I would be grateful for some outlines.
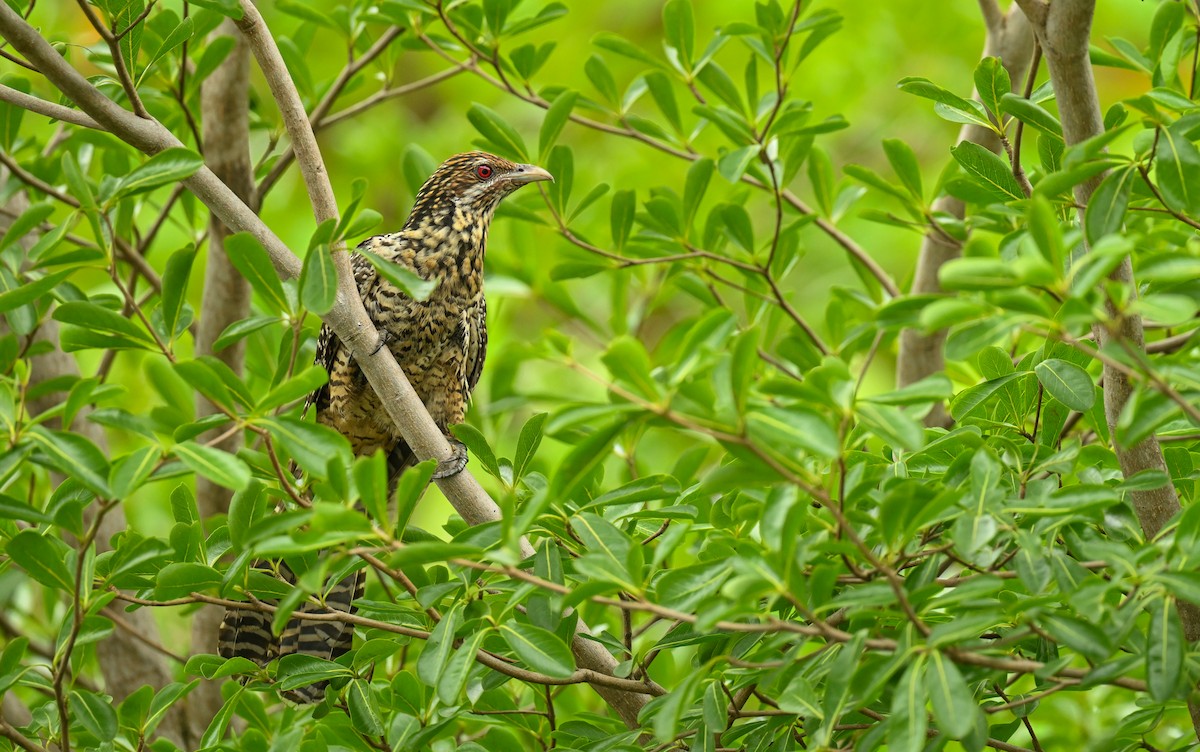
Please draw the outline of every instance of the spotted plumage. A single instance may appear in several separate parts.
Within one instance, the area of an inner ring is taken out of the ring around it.
[[[526,183],[552,179],[545,170],[476,151],[453,156],[438,168],[419,191],[408,220],[401,231],[369,238],[358,248],[410,271],[435,285],[426,300],[415,300],[379,274],[369,257],[355,252],[351,258],[352,271],[366,311],[380,333],[381,345],[390,349],[434,420],[455,449],[454,456],[438,465],[435,478],[459,473],[466,464],[466,449],[449,434],[449,426],[462,422],[471,392],[479,380],[487,348],[486,307],[483,291],[483,263],[489,225],[497,205],[506,196]],[[356,456],[385,451],[393,478],[417,461],[346,347],[327,326],[320,331],[315,362],[329,372],[329,382],[310,396],[305,409],[314,409],[316,421],[346,435]],[[301,604],[278,639],[272,634],[270,613],[242,608],[228,610],[220,629],[219,647],[222,657],[244,656],[263,666],[279,654],[302,653],[333,660],[351,649],[353,626],[340,622],[305,619],[303,614],[334,610],[350,612],[363,587],[362,570],[343,578],[318,597],[324,605]],[[284,693],[295,702],[318,702],[325,696],[324,682]],[[261,562],[254,564],[293,584],[294,576],[283,563]]]

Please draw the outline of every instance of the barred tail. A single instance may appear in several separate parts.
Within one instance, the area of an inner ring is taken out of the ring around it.
[[[307,613],[328,613],[331,609],[351,614],[355,612],[354,601],[362,596],[365,582],[365,571],[359,570],[338,582],[324,598],[324,606],[307,602],[298,607],[279,638],[279,655],[300,654],[313,656],[332,661],[347,653],[352,647],[354,628],[353,624],[337,621],[306,619],[303,615]],[[300,704],[318,703],[324,699],[327,682],[323,681],[281,693],[285,698]]]
[[[265,666],[279,654],[278,642],[271,628],[272,616],[270,612],[247,608],[229,607],[226,611],[218,630],[218,653],[222,658],[244,657],[261,666]],[[290,584],[294,584],[295,577],[285,565],[257,559],[250,568],[272,571]],[[267,605],[276,605],[274,600],[263,600]]]

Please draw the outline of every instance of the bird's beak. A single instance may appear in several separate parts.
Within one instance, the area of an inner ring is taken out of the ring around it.
[[[529,164],[518,164],[514,169],[507,174],[506,179],[511,182],[521,185],[539,181],[554,181],[553,176],[546,170],[540,167]]]

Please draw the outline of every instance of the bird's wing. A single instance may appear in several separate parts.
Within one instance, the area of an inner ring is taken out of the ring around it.
[[[469,398],[480,378],[486,356],[487,346],[486,299],[480,294],[476,302],[465,310],[463,316],[465,355],[465,375],[466,397]]]

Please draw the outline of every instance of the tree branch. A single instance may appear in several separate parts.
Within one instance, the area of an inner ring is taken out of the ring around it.
[[[1096,0],[1056,0],[1048,4],[1040,0],[1017,0],[1030,18],[1046,59],[1061,118],[1065,143],[1069,147],[1104,133],[1103,121],[1089,57],[1090,32]],[[1163,488],[1132,492],[1132,502],[1146,540],[1154,538],[1181,509],[1175,486],[1169,482]],[[1144,328],[1140,314],[1118,309],[1111,297],[1105,295],[1105,309],[1109,320],[1094,327],[1096,340],[1101,349],[1110,342],[1115,342],[1139,354],[1145,354]],[[1113,447],[1123,474],[1127,478],[1146,470],[1168,471],[1157,438],[1151,435],[1128,448],[1113,440]],[[1106,361],[1103,368],[1105,419],[1113,437],[1123,409],[1134,394],[1130,375]],[[1200,639],[1200,607],[1180,601],[1178,607],[1185,635],[1190,642]],[[1074,187],[1074,195],[1082,220],[1094,191],[1107,174],[1103,172]],[[1125,257],[1109,278],[1126,288],[1131,299],[1136,299],[1137,289],[1129,257]],[[1194,728],[1200,736],[1200,703],[1190,700],[1189,709]]]
[[[30,111],[61,121],[93,129],[103,129],[100,125],[91,118],[77,110],[44,100],[0,83],[0,101],[4,101]]]
[[[338,208],[310,121],[276,45],[259,12],[249,0],[242,0],[243,18],[236,23],[246,38],[281,112],[318,223],[338,218]],[[351,351],[373,387],[379,383],[371,374],[372,366],[385,359],[394,362],[389,349],[374,347],[379,337],[363,308],[344,244],[338,243],[330,249],[338,271],[338,304],[325,319]],[[438,430],[397,364],[393,378],[404,398],[395,406],[402,415],[388,411],[418,458],[444,460],[452,454],[449,445]],[[447,498],[468,523],[473,525],[501,519],[500,509],[469,472],[464,471],[436,482]],[[582,623],[572,645],[577,661],[585,669],[611,675],[617,662],[602,646],[586,638],[588,629]],[[637,727],[637,714],[648,699],[645,695],[612,690],[611,684],[597,690],[630,728]],[[349,323],[352,315],[357,344],[348,343],[339,330],[340,318]],[[525,557],[533,554],[527,543],[522,546]],[[369,340],[371,351],[365,350]],[[420,423],[425,430],[416,430]]]

